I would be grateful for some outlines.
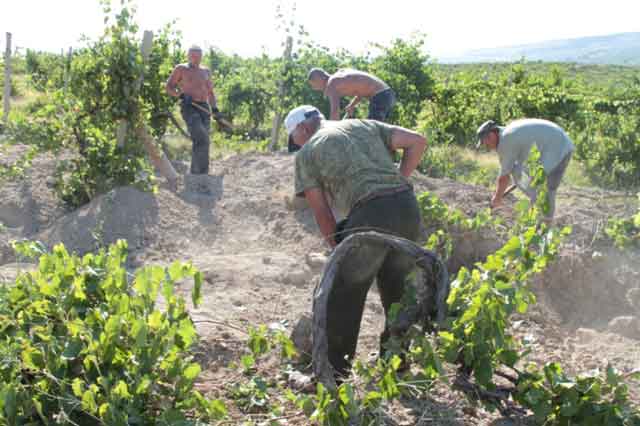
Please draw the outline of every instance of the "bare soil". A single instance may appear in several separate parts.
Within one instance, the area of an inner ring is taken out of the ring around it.
[[[204,365],[200,387],[213,395],[221,395],[229,384],[242,379],[238,369],[229,364],[245,352],[247,327],[264,324],[292,329],[298,318],[311,310],[312,290],[320,278],[327,253],[310,210],[293,196],[293,156],[278,154],[247,154],[211,161],[210,176],[198,178],[186,177],[187,164],[174,164],[182,176],[177,193],[161,185],[155,195],[129,187],[118,188],[71,212],[57,202],[52,187],[56,158],[39,156],[23,180],[3,183],[0,189],[0,221],[6,228],[0,232],[0,280],[11,280],[17,272],[28,267],[10,251],[9,240],[25,238],[39,240],[50,247],[61,241],[71,250],[84,253],[123,238],[129,242],[131,270],[148,263],[168,264],[177,259],[192,262],[205,273],[204,303],[192,312],[202,338],[198,355]],[[561,187],[557,223],[574,225],[574,232],[563,246],[560,258],[532,284],[540,302],[527,314],[517,318],[512,331],[533,344],[532,362],[560,361],[570,373],[606,367],[608,361],[625,373],[640,368],[640,270],[638,253],[622,252],[596,239],[607,217],[637,209],[622,193]],[[447,386],[438,385],[426,400],[403,400],[388,408],[385,424],[408,425],[489,425],[527,424],[528,418],[508,419],[472,406],[461,394],[453,393]],[[469,215],[487,206],[489,195],[486,189],[453,181],[433,179],[418,175],[413,180],[417,192],[428,190]],[[458,235],[449,268],[452,275],[461,265],[471,266],[501,246],[500,238],[488,231]],[[358,351],[363,360],[376,352],[384,317],[378,298],[373,288],[367,300]],[[301,425],[309,422],[294,412],[279,424]],[[191,290],[187,282],[181,289],[185,295]],[[243,417],[239,411],[233,410],[234,419]],[[504,215],[509,220],[508,206]]]

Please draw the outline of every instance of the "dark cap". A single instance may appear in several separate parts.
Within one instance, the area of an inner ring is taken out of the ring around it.
[[[482,140],[493,130],[498,128],[498,124],[493,120],[486,120],[477,130],[477,142],[475,148],[478,149],[482,146]]]

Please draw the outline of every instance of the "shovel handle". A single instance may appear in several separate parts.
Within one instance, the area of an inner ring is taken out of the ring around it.
[[[223,126],[231,130],[235,129],[234,128],[232,124],[227,120],[225,118],[221,117],[217,114],[212,114],[211,110],[200,105],[196,103],[191,103],[191,107],[192,106],[210,115],[211,116],[219,123]]]
[[[510,186],[504,191],[503,196],[505,196],[512,192],[516,189],[517,185],[515,184],[513,184]]]

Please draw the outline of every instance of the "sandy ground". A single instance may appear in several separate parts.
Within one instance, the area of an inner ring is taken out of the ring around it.
[[[55,200],[51,181],[56,159],[46,156],[37,158],[24,180],[4,183],[0,189],[0,221],[6,228],[0,234],[0,279],[10,280],[18,270],[25,268],[10,250],[8,241],[17,238],[37,239],[49,246],[62,241],[71,249],[83,253],[125,237],[129,241],[131,270],[146,263],[167,264],[177,259],[194,262],[205,274],[204,304],[192,312],[202,338],[200,349],[204,364],[202,383],[214,394],[239,377],[238,370],[228,367],[244,350],[248,326],[277,323],[290,331],[301,314],[310,312],[312,291],[320,277],[327,252],[310,211],[292,198],[293,157],[286,154],[249,154],[211,161],[211,176],[195,179],[185,176],[187,165],[176,162],[176,168],[183,174],[176,194],[162,185],[156,195],[128,187],[118,188],[75,211],[68,211]],[[630,212],[636,207],[620,194],[597,190],[560,188],[558,223],[574,225],[574,233],[564,245],[560,259],[532,285],[540,299],[538,305],[514,323],[514,332],[533,344],[533,362],[561,361],[571,373],[605,367],[608,361],[624,372],[640,369],[640,270],[637,253],[622,253],[594,240],[608,215]],[[471,406],[460,394],[454,394],[443,385],[425,400],[402,401],[389,408],[388,424],[425,425],[527,424],[525,419],[504,419]],[[428,190],[469,214],[486,207],[489,195],[485,189],[452,181],[415,176],[416,192]],[[456,247],[449,265],[453,273],[462,264],[469,266],[482,259],[501,243],[494,234],[456,235]],[[372,289],[367,301],[358,352],[364,359],[375,352],[384,317],[376,292]],[[305,419],[293,417],[280,424],[306,424]],[[187,294],[190,287],[186,284],[180,290]]]

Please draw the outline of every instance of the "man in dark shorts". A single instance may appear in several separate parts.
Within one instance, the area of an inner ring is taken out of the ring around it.
[[[200,65],[202,57],[202,49],[196,45],[188,49],[188,63],[176,65],[166,84],[166,91],[171,96],[178,97],[182,100],[181,112],[192,139],[191,174],[209,174],[209,156],[210,142],[209,138],[211,115],[219,113],[217,106],[216,97],[213,91],[213,84],[210,70]]]
[[[308,82],[314,90],[322,91],[329,100],[330,104],[330,120],[340,120],[340,98],[344,96],[350,96],[354,97],[345,109],[347,116],[351,117],[357,104],[364,98],[369,98],[369,110],[368,119],[387,122],[391,111],[396,101],[396,96],[394,92],[384,81],[373,75],[362,71],[351,69],[341,69],[332,75],[320,68],[313,68],[308,75]]]
[[[359,120],[325,121],[316,107],[305,105],[291,111],[286,118],[285,123],[291,143],[301,147],[295,158],[295,191],[298,196],[304,196],[311,208],[324,238],[329,246],[334,247],[337,241],[355,232],[369,230],[388,233],[414,241],[419,238],[421,216],[413,189],[408,179],[419,163],[426,146],[426,138],[412,131],[373,120]],[[328,303],[327,326],[329,360],[338,375],[345,376],[349,371],[355,352],[366,295],[375,277],[387,319],[392,304],[400,301],[404,292],[405,280],[415,266],[414,261],[403,253],[382,245],[355,247],[345,263],[340,268]],[[336,221],[329,199],[339,214],[346,216],[340,235],[336,235]],[[399,168],[394,164],[391,150],[401,150],[403,154]],[[381,347],[389,337],[391,325],[387,323],[381,339]]]

